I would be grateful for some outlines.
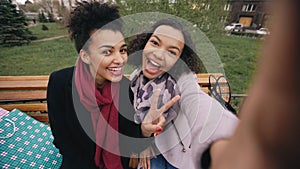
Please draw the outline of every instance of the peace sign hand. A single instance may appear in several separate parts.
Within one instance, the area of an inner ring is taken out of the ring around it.
[[[160,108],[157,108],[159,96],[161,90],[159,89],[154,92],[151,102],[151,105],[149,111],[145,117],[142,123],[141,127],[143,136],[148,137],[150,137],[154,132],[156,137],[162,131],[166,121],[165,117],[163,115],[164,112],[166,111],[177,102],[180,98],[179,94],[174,97],[168,102]]]

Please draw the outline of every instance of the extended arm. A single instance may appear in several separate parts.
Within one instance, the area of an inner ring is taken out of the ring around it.
[[[300,141],[300,135],[299,131],[300,127],[299,118],[300,120],[299,105],[300,88],[299,67],[300,62],[299,53],[299,46],[300,42],[299,35],[300,26],[299,19],[300,13],[298,9],[299,5],[299,1],[293,0],[279,0],[271,2],[275,5],[273,11],[275,21],[273,25],[271,38],[267,40],[262,53],[263,57],[260,63],[258,72],[248,98],[241,111],[241,122],[235,134],[223,153],[222,158],[213,165],[213,169],[249,169],[261,169],[270,168],[274,169],[289,168],[299,168],[299,163],[300,149],[298,145]]]

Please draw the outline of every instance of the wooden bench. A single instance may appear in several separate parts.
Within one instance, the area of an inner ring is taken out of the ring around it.
[[[48,121],[47,107],[46,98],[46,93],[49,76],[0,76],[0,107],[10,111],[16,108],[24,112],[28,112],[28,114],[39,121],[47,123]],[[198,82],[202,89],[207,93],[209,92],[208,88],[209,84],[209,74],[197,74]],[[223,74],[213,74],[217,77],[221,76]],[[129,74],[124,76],[129,77]]]
[[[48,122],[47,108],[46,97],[46,93],[49,76],[0,76],[0,107],[10,111],[16,108],[24,112],[30,112],[29,114],[34,118],[42,122]],[[40,113],[33,113],[38,112]]]

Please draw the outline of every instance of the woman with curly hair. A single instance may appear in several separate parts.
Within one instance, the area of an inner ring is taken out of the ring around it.
[[[140,166],[143,168],[152,168],[156,169],[165,168],[171,169],[178,168],[184,168],[195,169],[204,168],[210,157],[214,159],[218,154],[223,145],[224,140],[230,136],[238,122],[237,117],[230,112],[226,110],[215,100],[202,91],[198,85],[195,73],[200,73],[201,64],[200,60],[195,52],[195,48],[191,36],[177,20],[173,19],[163,19],[154,24],[149,31],[136,36],[129,44],[129,51],[133,54],[129,57],[135,65],[142,65],[131,74],[131,87],[133,95],[133,103],[136,111],[134,119],[137,124],[142,123],[151,105],[150,100],[155,90],[159,89],[160,95],[158,102],[158,106],[162,105],[177,95],[180,95],[180,101],[176,103],[167,111],[162,116],[167,120],[164,129],[160,134],[154,133],[155,138],[153,145],[148,148],[140,154]],[[143,135],[147,138],[151,135]],[[201,158],[203,154],[208,154],[202,157],[202,163]],[[155,157],[150,159],[151,155]]]
[[[132,150],[142,144],[132,143],[125,138],[140,138],[142,134],[141,126],[134,123],[133,118],[134,110],[129,99],[129,80],[122,77],[124,66],[127,61],[127,49],[121,29],[122,23],[117,6],[94,1],[92,2],[81,2],[71,13],[68,26],[71,38],[75,43],[76,49],[79,55],[76,66],[63,69],[51,73],[48,85],[47,95],[47,99],[49,118],[51,128],[54,138],[54,144],[59,150],[63,157],[61,168],[72,169],[90,169],[97,168],[116,169],[129,168],[129,156]],[[152,128],[161,127],[153,124]],[[146,130],[151,133],[151,128]]]

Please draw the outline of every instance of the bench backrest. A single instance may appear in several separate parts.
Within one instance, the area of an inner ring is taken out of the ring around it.
[[[30,112],[29,114],[34,118],[42,122],[48,122],[47,108],[46,97],[46,93],[49,76],[0,76],[0,107],[10,111],[16,108],[24,112]],[[204,73],[202,74],[197,74],[198,82],[202,89],[207,93],[209,92],[208,88],[209,84],[209,74]],[[217,77],[221,76],[222,74],[218,73],[213,75]],[[128,78],[130,75],[124,75]],[[32,112],[41,112],[39,113],[30,113]]]

